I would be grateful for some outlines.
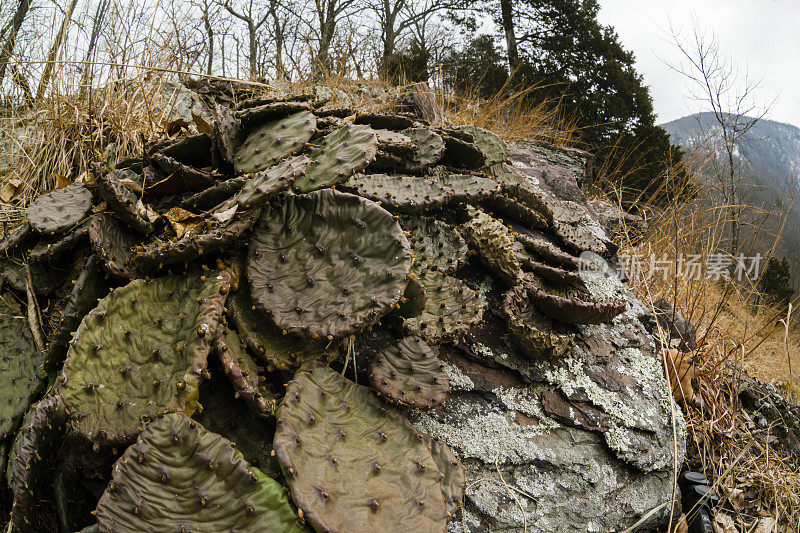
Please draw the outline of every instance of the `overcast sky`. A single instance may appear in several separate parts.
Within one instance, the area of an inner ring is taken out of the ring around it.
[[[669,33],[670,24],[685,31],[691,31],[693,16],[703,28],[715,31],[719,41],[721,51],[736,61],[742,70],[748,69],[752,77],[764,79],[756,97],[764,105],[777,98],[766,118],[800,126],[800,0],[600,0],[600,21],[615,28],[625,48],[636,54],[636,67],[650,88],[659,122],[666,122],[698,111],[700,104],[688,98],[688,87],[684,78],[670,70],[664,61],[674,63],[680,60],[679,52],[670,44]]]

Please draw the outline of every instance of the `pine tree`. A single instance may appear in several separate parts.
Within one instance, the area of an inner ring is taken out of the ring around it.
[[[762,294],[776,303],[780,304],[787,305],[793,300],[794,292],[792,285],[789,262],[785,257],[781,260],[771,256],[766,266],[759,282],[759,288]]]

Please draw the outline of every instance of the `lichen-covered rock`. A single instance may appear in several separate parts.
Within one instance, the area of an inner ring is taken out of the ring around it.
[[[44,359],[43,354],[37,352],[28,322],[24,319],[0,314],[0,382],[4,383],[0,391],[0,440],[4,440],[13,434],[31,402],[42,390],[46,374],[43,367]]]
[[[250,244],[247,269],[253,303],[281,330],[314,338],[341,338],[375,322],[395,307],[406,286],[411,260],[408,242],[399,225],[389,213],[373,202],[329,189],[306,195],[286,197],[281,204],[267,207],[257,225]]]
[[[249,465],[229,441],[209,431],[182,413],[171,413],[150,423],[135,442],[115,464],[109,485],[98,503],[96,515],[99,532],[186,531],[274,531],[301,532],[306,530],[300,526],[279,484]]]
[[[318,144],[309,151],[308,156],[313,161],[306,174],[294,182],[295,191],[306,193],[333,186],[348,179],[353,174],[364,169],[375,157],[378,143],[376,134],[371,128],[361,125],[350,125],[337,130],[321,139]]]
[[[33,230],[47,234],[62,233],[74,227],[87,216],[92,206],[92,196],[90,191],[80,183],[74,183],[63,188],[54,190],[49,193],[40,196],[29,205],[27,211],[27,217],[28,223]]]
[[[449,379],[441,362],[428,345],[417,337],[405,337],[375,353],[367,370],[372,388],[392,402],[407,405],[414,408],[429,409],[443,405],[449,392]]]
[[[234,161],[234,167],[237,173],[244,174],[261,171],[271,166],[284,158],[302,149],[309,140],[316,129],[316,117],[308,111],[301,111],[287,117],[269,122],[251,132],[239,148]]]
[[[404,176],[393,176],[382,174],[357,174],[341,185],[344,190],[351,191],[363,197],[379,202],[384,207],[395,212],[406,213],[413,213],[442,206],[452,198],[452,189],[433,180],[424,178]]]
[[[399,411],[385,406],[366,388],[351,382],[327,367],[300,369],[288,386],[277,415],[278,425],[274,442],[275,451],[296,503],[306,519],[317,531],[444,531],[447,517],[441,475],[423,438]]]
[[[136,280],[105,297],[83,320],[75,335],[62,371],[63,382],[58,389],[70,412],[73,427],[88,439],[110,444],[122,442],[135,436],[138,432],[143,419],[152,419],[164,413],[177,410],[194,411],[197,400],[199,381],[223,307],[229,284],[227,273],[216,276],[171,276],[149,280]]]

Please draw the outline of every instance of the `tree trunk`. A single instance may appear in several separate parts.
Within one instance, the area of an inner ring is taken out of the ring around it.
[[[43,97],[50,80],[53,68],[55,62],[64,39],[65,39],[69,25],[71,21],[72,14],[77,3],[77,0],[72,0],[67,10],[60,30],[48,54],[48,60],[45,66],[36,95],[36,100],[41,100]]]
[[[519,67],[520,63],[517,46],[517,42],[515,34],[515,26],[513,18],[513,7],[512,0],[500,0],[501,10],[502,24],[507,46],[507,54],[509,65],[512,73]]]
[[[208,61],[206,71],[206,75],[211,75],[213,66],[214,44],[214,35],[213,28],[209,21],[208,12],[206,11],[203,16],[203,20],[205,28],[208,38]]]
[[[90,63],[92,59],[94,51],[96,47],[105,14],[108,4],[108,0],[102,0],[98,5],[94,18],[93,23],[92,31],[85,59],[81,81],[79,92],[80,96],[83,97],[91,82],[93,67]]]
[[[19,4],[12,20],[12,24],[8,35],[0,53],[0,82],[4,77],[7,66],[15,45],[16,38],[19,30],[27,15],[30,5],[30,0],[20,0]]]
[[[249,33],[249,76],[251,80],[256,80],[258,75],[257,70],[257,37],[255,25],[251,22],[248,27]]]
[[[273,22],[273,30],[276,50],[275,53],[276,78],[282,81],[288,78],[285,67],[283,63],[284,33],[284,26],[281,25],[280,17],[278,15],[277,6],[277,2],[271,2],[270,4],[269,13]]]

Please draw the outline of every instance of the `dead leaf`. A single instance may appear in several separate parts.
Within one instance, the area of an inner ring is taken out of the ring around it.
[[[758,520],[758,523],[756,527],[753,531],[753,533],[775,533],[778,531],[777,527],[777,523],[774,517],[763,517]]]
[[[681,403],[689,403],[693,401],[694,397],[694,393],[691,381],[697,375],[695,367],[691,362],[691,355],[679,352],[677,349],[672,348],[668,350],[666,362],[668,372],[667,377],[672,389],[675,401]]]
[[[712,523],[714,529],[714,533],[739,533],[732,518],[725,514],[721,513],[717,513],[714,517]]]
[[[23,182],[17,178],[13,178],[4,182],[0,190],[0,200],[5,203],[12,203],[21,193],[23,189]]]
[[[681,515],[681,516],[673,526],[672,533],[689,533],[688,526],[685,513]]]
[[[59,174],[57,175],[56,176],[56,189],[64,188],[72,183],[67,177]]]
[[[192,232],[204,224],[204,219],[200,216],[183,209],[177,207],[176,206],[163,215],[171,225],[176,234],[179,239],[183,237],[187,233]]]
[[[730,491],[729,500],[732,505],[737,511],[741,511],[745,508],[746,502],[743,490],[737,488]]]
[[[142,199],[138,199],[135,207],[138,214],[151,223],[155,222],[159,218],[159,214],[151,208],[143,203]]]
[[[238,209],[238,204],[234,203],[233,206],[225,210],[216,212],[212,214],[213,218],[223,225],[227,224],[233,217],[236,213]]]
[[[213,126],[210,124],[199,115],[192,112],[192,117],[195,124],[197,128],[198,132],[202,133],[209,134],[209,135],[213,133]]]
[[[190,123],[182,119],[177,119],[166,123],[165,122],[164,129],[165,132],[168,137],[173,138],[177,136],[182,130],[187,129]]]

